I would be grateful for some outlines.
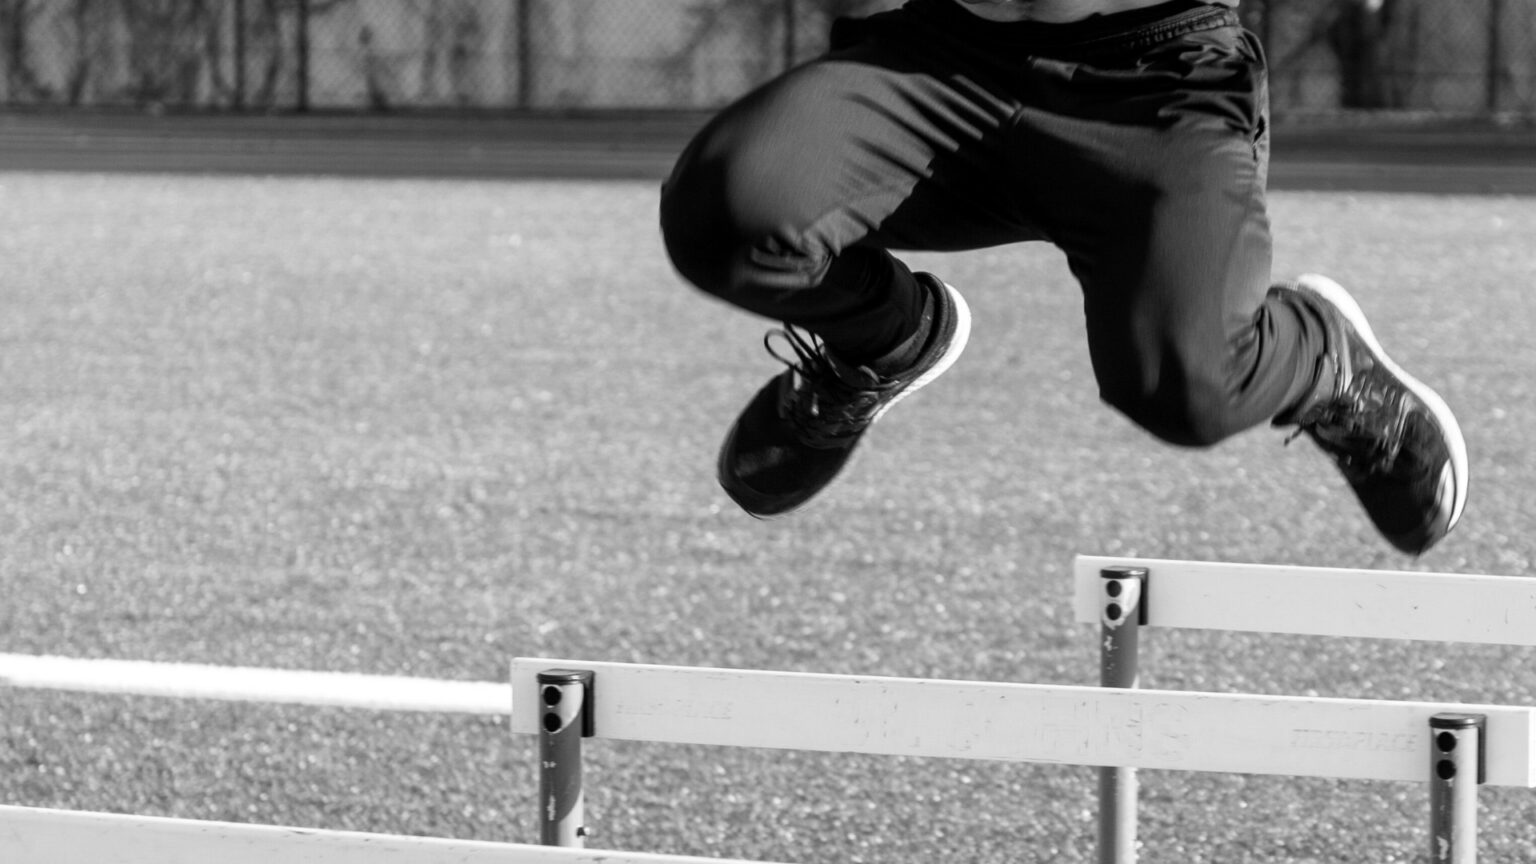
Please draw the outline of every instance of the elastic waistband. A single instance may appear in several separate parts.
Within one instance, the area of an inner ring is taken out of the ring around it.
[[[911,0],[903,9],[949,31],[994,47],[1011,47],[1015,49],[1043,49],[1041,53],[1089,54],[1130,50],[1151,45],[1186,34],[1241,23],[1232,7],[1191,0],[1178,0],[1151,6],[1059,24],[1035,22],[994,22],[968,12],[954,0]]]

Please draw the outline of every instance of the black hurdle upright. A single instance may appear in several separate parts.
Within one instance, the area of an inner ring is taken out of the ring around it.
[[[590,671],[556,669],[537,673],[539,698],[542,705],[540,725],[540,796],[539,805],[540,841],[543,845],[582,848],[590,833],[584,823],[584,798],[582,784],[582,738],[593,736],[593,693],[594,673]]]
[[[1146,621],[1148,568],[1132,566],[1118,566],[1101,569],[1100,620],[1101,687],[1136,688],[1138,683],[1139,629]],[[1134,768],[1105,766],[1099,768],[1099,821],[1098,864],[1136,864],[1137,806],[1138,783]]]
[[[1431,814],[1430,839],[1430,860],[1436,864],[1475,864],[1477,857],[1477,787],[1486,781],[1486,715],[1447,712],[1434,715],[1429,721],[1431,737],[1429,774]]]

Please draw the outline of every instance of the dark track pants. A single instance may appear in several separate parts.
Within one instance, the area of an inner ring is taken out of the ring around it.
[[[678,271],[702,290],[749,311],[810,329],[843,359],[862,364],[889,351],[913,331],[920,294],[909,270],[887,250],[955,251],[1030,240],[1047,240],[1062,249],[1082,288],[1090,352],[1102,398],[1152,433],[1173,444],[1206,445],[1271,419],[1311,388],[1322,346],[1320,328],[1303,311],[1267,294],[1272,247],[1264,200],[1268,152],[1266,79],[1261,50],[1230,9],[1184,1],[1062,25],[987,22],[948,0],[914,0],[900,10],[839,25],[831,53],[789,71],[723,110],[688,146],[662,191],[661,218],[665,244]]]

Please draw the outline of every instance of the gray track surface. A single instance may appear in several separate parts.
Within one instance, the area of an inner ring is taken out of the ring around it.
[[[601,114],[586,116],[544,115],[510,117],[277,115],[273,116],[173,115],[20,112],[0,115],[0,170],[224,173],[395,177],[601,179],[662,180],[685,141],[708,117],[701,114]],[[1441,126],[1435,128],[1278,128],[1274,136],[1271,187],[1278,189],[1536,195],[1536,128],[1505,129]]]

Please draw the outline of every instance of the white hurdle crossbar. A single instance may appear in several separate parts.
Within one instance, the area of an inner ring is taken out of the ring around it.
[[[1078,556],[1074,563],[1074,610],[1079,623],[1099,623],[1102,571],[1116,566],[1150,571],[1150,591],[1146,601],[1144,626],[1267,633],[1525,646],[1536,646],[1536,579],[1482,575]]]
[[[1101,685],[1119,688],[1138,687],[1138,630],[1148,626],[1322,636],[1536,646],[1536,580],[1482,575],[1078,556],[1074,565],[1074,608],[1077,622],[1100,625]],[[1449,706],[1433,719],[1427,767],[1431,801],[1430,859],[1438,864],[1472,864],[1476,859],[1476,784],[1487,781],[1482,768],[1510,757],[1485,729],[1483,708],[1467,711]],[[1130,864],[1135,861],[1136,766],[1128,762],[1100,769],[1100,864]]]
[[[736,864],[722,859],[406,836],[5,806],[0,806],[0,860],[8,864],[165,864],[169,862],[207,862],[219,864],[272,864],[276,862],[302,862],[306,864],[539,864]]]
[[[9,654],[0,654],[0,687],[55,690],[160,697],[289,704],[374,710],[505,715],[510,712],[510,691],[506,683],[438,680],[414,677],[174,663]]]
[[[1481,716],[1487,747],[1486,782],[1500,786],[1536,787],[1536,709],[1521,707],[955,681],[645,665],[525,658],[512,661],[512,732],[551,736],[568,734],[607,739],[834,752],[1380,780],[1424,781],[1430,777],[1431,719],[1438,716]],[[581,843],[579,750],[570,749],[560,758],[543,759],[540,814],[574,814],[564,842]],[[561,712],[570,694],[555,691],[551,682],[573,683],[577,674],[585,676],[579,712]]]

